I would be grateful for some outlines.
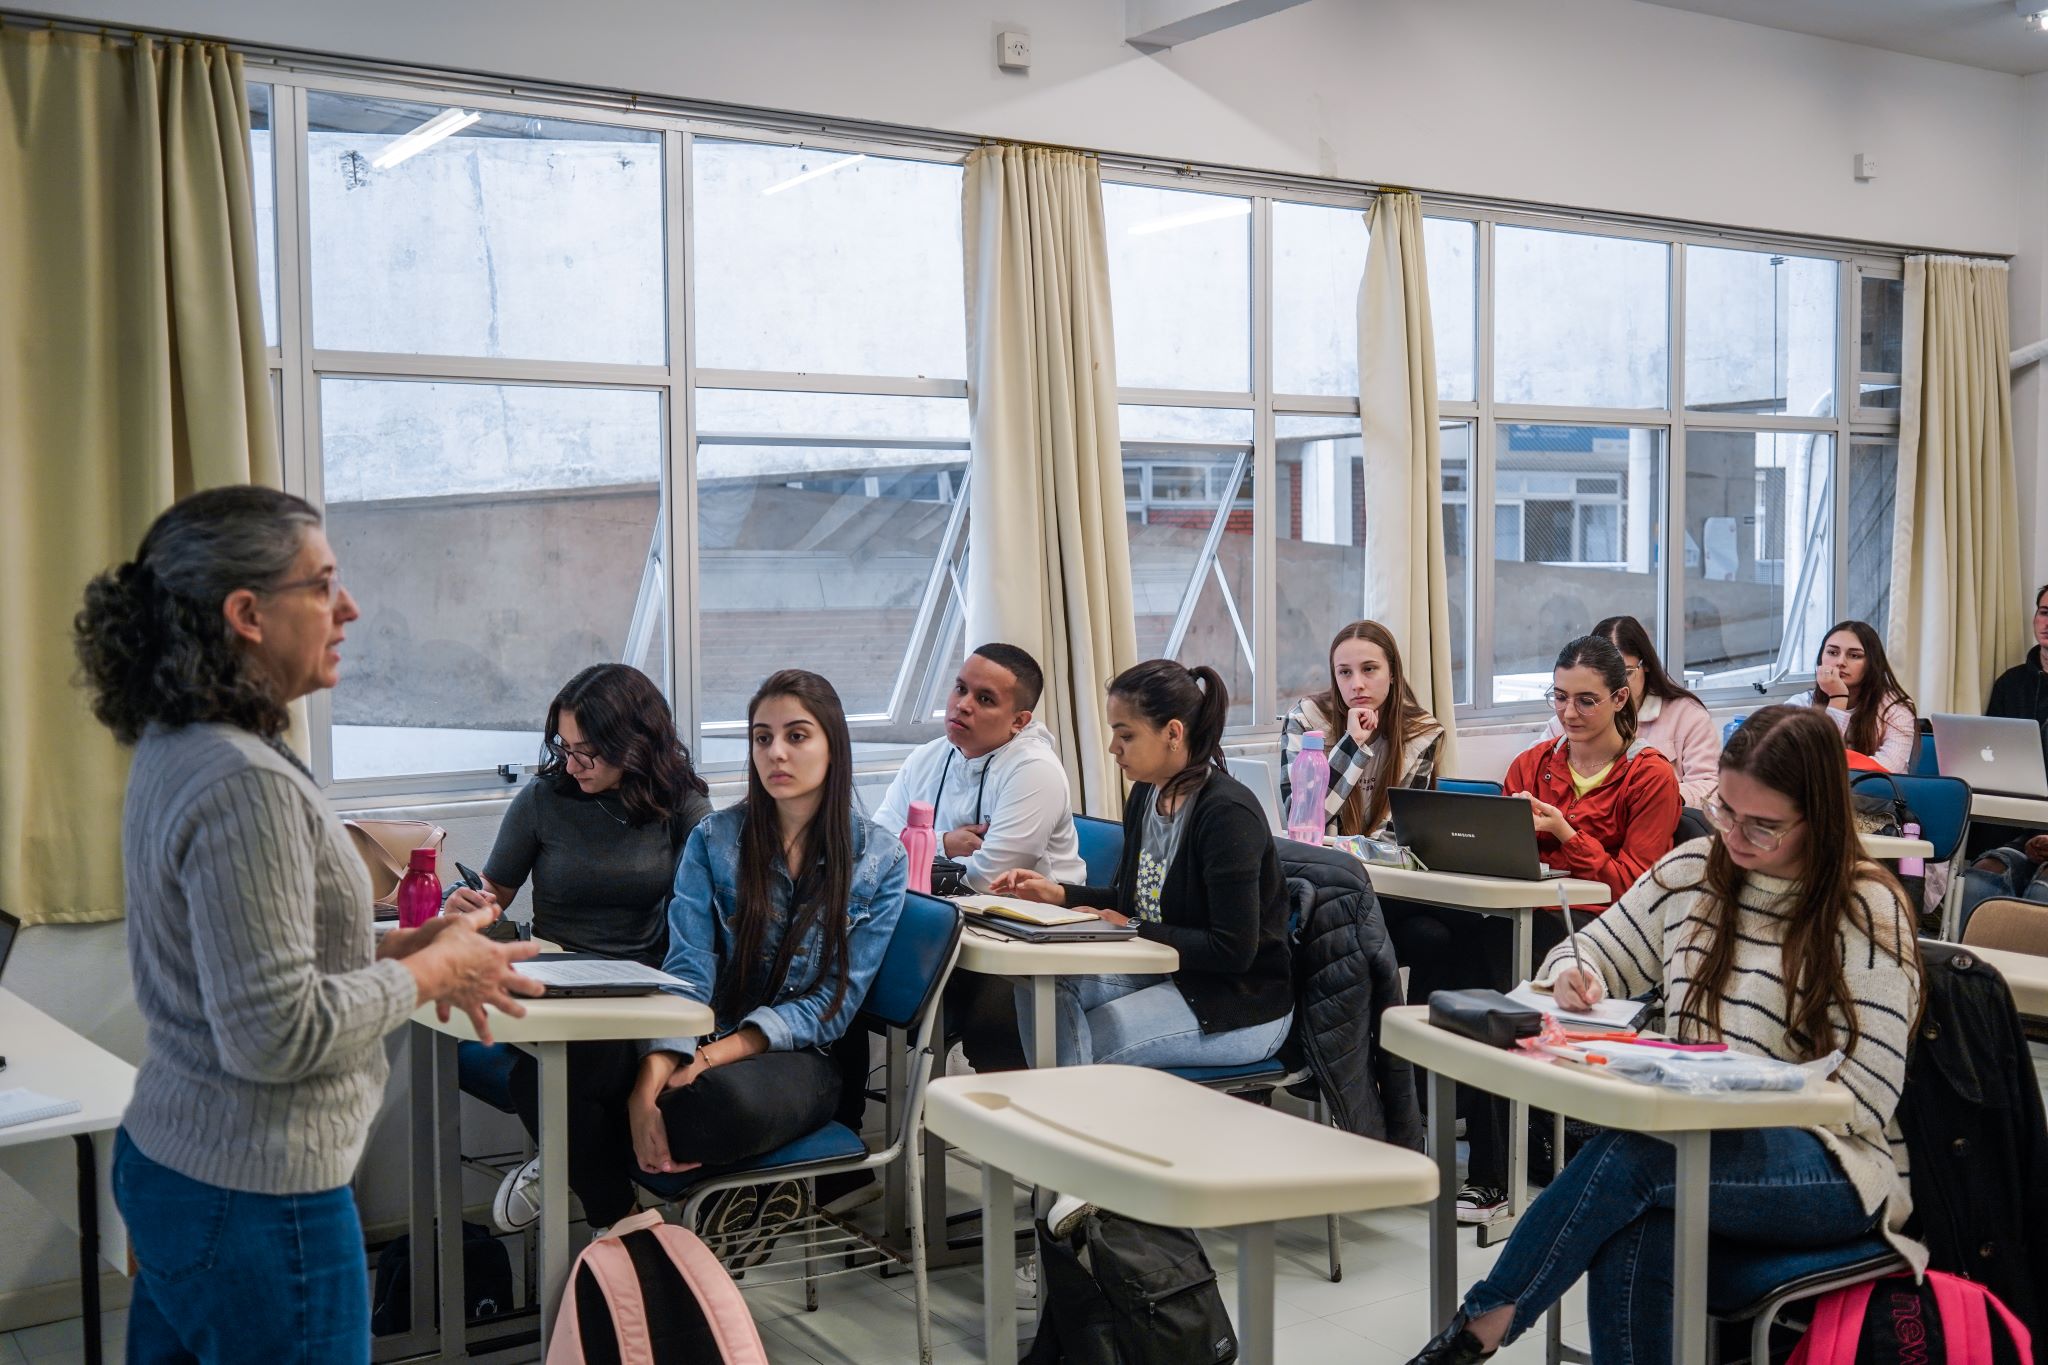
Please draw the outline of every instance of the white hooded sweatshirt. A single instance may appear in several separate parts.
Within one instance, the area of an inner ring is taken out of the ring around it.
[[[1029,868],[1063,883],[1079,883],[1085,874],[1072,818],[1068,780],[1048,729],[1035,719],[1006,744],[984,756],[969,761],[943,736],[919,747],[906,758],[872,819],[891,834],[901,834],[912,801],[936,802],[934,826],[942,842],[946,832],[969,824],[988,824],[980,850],[965,860],[966,880],[977,890],[985,890],[996,875],[1015,868]]]

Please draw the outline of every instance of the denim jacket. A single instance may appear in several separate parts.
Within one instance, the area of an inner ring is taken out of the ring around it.
[[[822,934],[815,930],[796,952],[776,999],[737,1019],[718,1018],[716,1036],[725,1036],[750,1023],[760,1030],[774,1052],[823,1047],[837,1040],[847,1029],[878,970],[901,913],[907,881],[907,857],[900,842],[857,813],[852,816],[854,861],[848,907],[847,986],[839,1011],[827,1020],[833,983],[819,979]],[[688,984],[679,994],[709,1004],[719,975],[732,966],[740,839],[745,819],[744,806],[733,806],[704,818],[690,834],[677,870],[669,912],[669,947],[664,970]],[[778,911],[786,914],[794,885],[778,859],[770,886]],[[667,1038],[641,1043],[641,1052],[669,1051],[693,1056],[697,1038]]]

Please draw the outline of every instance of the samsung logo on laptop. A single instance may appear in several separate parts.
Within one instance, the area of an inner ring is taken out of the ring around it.
[[[1476,833],[1472,832],[1451,830],[1449,832],[1452,838],[1467,839],[1475,839],[1478,837]]]

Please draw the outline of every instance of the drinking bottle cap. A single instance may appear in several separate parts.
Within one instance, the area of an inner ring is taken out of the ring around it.
[[[928,802],[916,801],[908,805],[908,823],[911,828],[929,828],[934,825],[935,813],[933,805]]]
[[[410,870],[432,873],[436,871],[436,850],[429,846],[420,846],[410,852],[409,866]]]
[[[1302,735],[1302,749],[1324,750],[1324,736],[1319,732],[1309,732]]]

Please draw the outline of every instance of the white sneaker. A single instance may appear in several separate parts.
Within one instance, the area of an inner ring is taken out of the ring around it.
[[[1056,1239],[1065,1239],[1077,1229],[1082,1218],[1095,1210],[1096,1206],[1077,1197],[1063,1195],[1056,1198],[1050,1207],[1046,1216],[1046,1223],[1049,1234]]]
[[[1039,1265],[1036,1255],[1032,1254],[1018,1264],[1015,1274],[1015,1297],[1019,1304],[1036,1303],[1039,1286]]]
[[[540,1158],[536,1156],[506,1176],[495,1195],[492,1210],[493,1223],[501,1232],[511,1233],[521,1231],[535,1222],[540,1215]]]

